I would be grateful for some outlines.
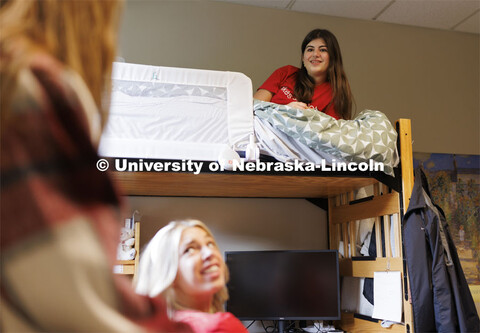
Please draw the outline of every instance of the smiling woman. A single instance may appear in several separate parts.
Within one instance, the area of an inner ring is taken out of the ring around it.
[[[239,320],[229,313],[223,312],[223,306],[228,297],[226,286],[228,278],[228,270],[212,234],[204,224],[197,220],[172,221],[166,226],[158,231],[146,247],[140,259],[138,278],[136,284],[137,293],[154,297],[161,296],[166,300],[170,318],[178,322],[189,324],[195,332],[247,332]]]
[[[322,29],[316,29],[309,32],[301,44],[302,58],[302,64],[300,68],[289,65],[277,69],[263,84],[255,94],[254,98],[265,101],[289,106],[299,109],[313,108],[325,113],[337,119],[351,119],[353,98],[348,80],[345,73],[340,49],[337,39],[330,31]]]

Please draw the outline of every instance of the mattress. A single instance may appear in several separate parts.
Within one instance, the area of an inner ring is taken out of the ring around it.
[[[242,73],[219,71],[153,66],[125,63],[114,63],[112,75],[112,92],[109,118],[100,141],[99,154],[105,157],[168,159],[180,160],[184,159],[213,161],[218,159],[220,153],[227,147],[236,151],[244,150],[253,131],[252,92],[252,84],[250,79]]]

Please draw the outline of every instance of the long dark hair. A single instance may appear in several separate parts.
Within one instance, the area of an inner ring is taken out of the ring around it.
[[[333,97],[327,108],[333,106],[336,112],[344,119],[351,119],[352,115],[352,110],[353,98],[348,80],[344,71],[342,57],[339,45],[337,39],[330,31],[323,29],[315,29],[308,33],[304,39],[301,46],[302,57],[308,44],[313,40],[321,38],[325,41],[328,50],[329,58],[329,66],[327,72],[327,81],[331,85]],[[302,61],[301,67],[297,74],[297,78],[294,90],[294,95],[297,100],[308,104],[312,101],[315,85],[313,78],[308,73]]]

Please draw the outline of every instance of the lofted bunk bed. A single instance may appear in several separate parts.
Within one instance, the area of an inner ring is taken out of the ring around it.
[[[305,198],[328,210],[329,247],[342,253],[340,260],[340,274],[344,277],[372,278],[375,272],[400,271],[403,283],[403,322],[384,329],[377,320],[350,312],[343,312],[337,326],[348,332],[382,331],[413,332],[412,313],[411,305],[408,300],[406,270],[403,258],[401,224],[402,217],[407,208],[413,184],[412,144],[410,119],[399,119],[396,124],[399,163],[394,166],[390,175],[380,171],[307,171],[279,172],[211,170],[204,162],[200,173],[184,171],[134,172],[112,171],[112,176],[126,195],[192,197],[284,198]],[[205,96],[210,97],[213,93],[226,96],[225,107],[229,116],[224,119],[227,132],[222,134],[226,140],[214,142],[212,150],[198,142],[199,138],[192,139],[198,144],[193,153],[190,143],[178,141],[173,143],[168,139],[159,145],[171,147],[168,154],[159,156],[152,152],[159,146],[142,137],[141,152],[137,154],[139,141],[128,145],[124,139],[127,135],[108,136],[101,144],[100,152],[114,163],[113,159],[120,157],[129,159],[140,158],[144,161],[197,160],[195,152],[205,150],[210,156],[199,160],[214,161],[225,145],[242,149],[248,144],[248,137],[253,131],[253,116],[251,112],[251,88],[243,77],[227,72],[221,75],[207,71],[180,70],[180,79],[173,78],[169,68],[165,71],[158,67],[140,66],[141,78],[135,78],[138,67],[125,64],[117,66],[113,79],[127,78],[128,83],[120,82],[119,86],[122,94],[134,90],[136,96],[145,92],[147,97],[152,97],[151,90],[159,91],[156,85],[159,80],[167,84],[168,95],[166,99],[169,103],[177,88],[185,85],[185,77],[193,73],[193,86],[202,87],[202,106],[206,103]],[[374,257],[360,258],[355,245],[357,220],[375,218],[376,249],[378,254]],[[373,188],[373,196],[358,200],[354,196],[355,191],[366,187]],[[391,230],[391,237],[381,237],[383,223],[385,230]],[[120,138],[113,149],[105,144]],[[244,107],[236,108],[231,99],[239,101]],[[243,98],[236,96],[234,92],[243,91]],[[183,154],[181,146],[185,146],[188,151]],[[127,148],[125,153],[120,152],[119,148]],[[132,102],[122,100],[122,105]],[[170,122],[159,117],[159,122],[165,121]],[[212,89],[212,79],[216,87]],[[125,128],[125,122],[120,128]],[[116,131],[111,129],[110,134]]]

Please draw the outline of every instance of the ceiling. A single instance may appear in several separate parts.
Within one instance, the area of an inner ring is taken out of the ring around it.
[[[273,8],[333,16],[391,23],[471,33],[480,34],[480,0],[219,0],[222,1],[255,6]]]

